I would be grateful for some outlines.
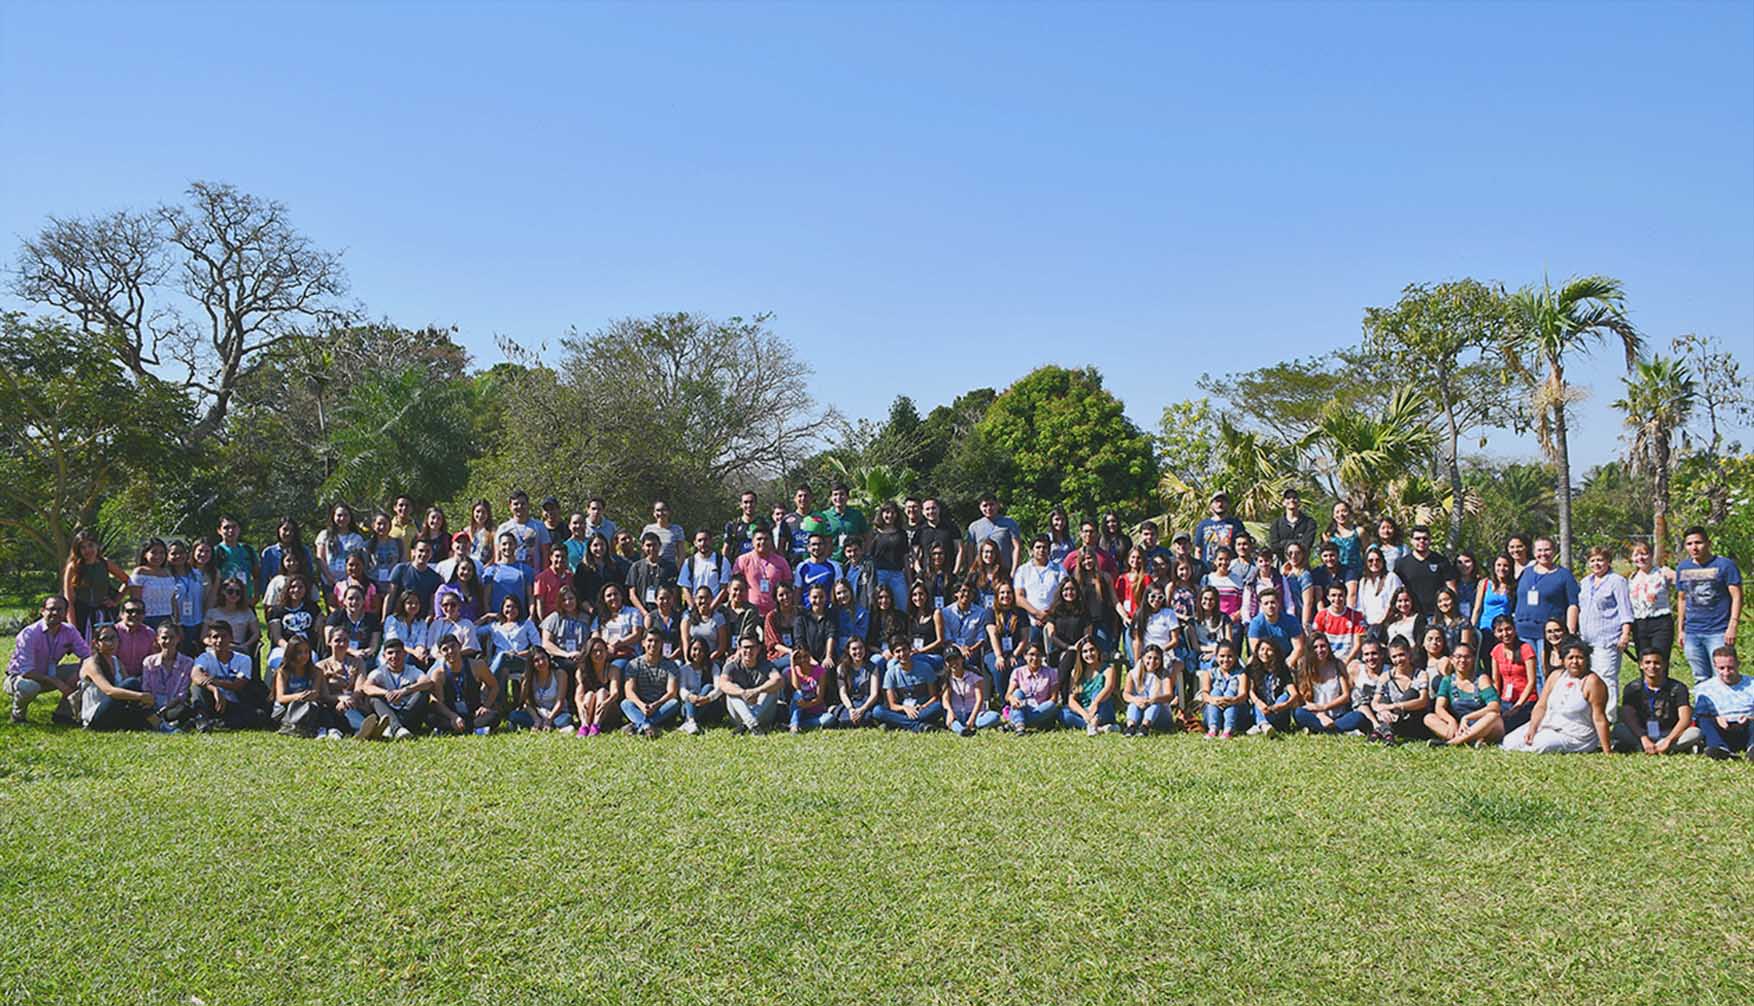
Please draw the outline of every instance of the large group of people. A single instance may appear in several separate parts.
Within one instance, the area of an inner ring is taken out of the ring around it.
[[[617,524],[597,497],[578,512],[513,491],[503,521],[480,499],[462,526],[405,496],[366,517],[337,502],[311,542],[294,519],[279,520],[265,549],[245,544],[239,521],[224,516],[210,538],[144,541],[131,567],[110,558],[90,531],[76,533],[57,593],[19,636],[4,679],[14,724],[45,691],[61,698],[51,718],[95,729],[209,730],[266,727],[305,737],[380,739],[507,730],[697,734],[715,724],[746,733],[862,728],[958,733],[1068,729],[1137,736],[1182,730],[1217,738],[1301,731],[1446,746],[1498,744],[1519,751],[1750,754],[1754,680],[1740,675],[1735,643],[1743,596],[1738,565],[1713,553],[1706,528],[1688,527],[1676,567],[1655,566],[1648,544],[1632,545],[1629,576],[1614,570],[1615,551],[1591,547],[1583,578],[1557,563],[1552,540],[1516,534],[1486,560],[1436,552],[1429,527],[1363,522],[1341,501],[1323,526],[1290,490],[1264,541],[1254,539],[1219,491],[1196,526],[1165,535],[1149,520],[1130,533],[1115,512],[1074,519],[1059,509],[1031,536],[988,494],[965,529],[937,498],[882,503],[867,517],[838,483],[819,509],[808,486],[766,511],[749,491],[723,526],[686,532],[660,499],[643,526]],[[1670,653],[1679,640],[1693,687],[1670,674]]]

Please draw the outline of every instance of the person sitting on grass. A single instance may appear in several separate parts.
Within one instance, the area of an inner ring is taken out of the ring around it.
[[[987,680],[983,674],[969,671],[963,651],[954,646],[947,649],[944,654],[945,672],[940,699],[950,731],[960,736],[973,736],[977,731],[997,725],[1000,720],[999,713],[988,708]]]
[[[724,710],[723,697],[715,684],[719,669],[713,660],[714,644],[699,635],[685,636],[687,643],[686,661],[678,668],[678,679],[680,706],[683,721],[680,728],[684,734],[699,735],[705,724],[722,717]],[[718,631],[723,632],[723,624],[721,620]]]
[[[355,737],[362,740],[372,740],[387,734],[393,740],[408,740],[427,723],[427,714],[438,685],[436,676],[423,671],[407,660],[404,642],[396,637],[385,641],[381,651],[379,666],[365,677],[360,689],[372,708]]]
[[[851,636],[841,652],[841,661],[836,670],[836,684],[840,699],[835,711],[837,725],[844,727],[863,727],[875,725],[877,721],[872,714],[881,700],[882,668],[879,662],[870,656],[867,642],[859,636]]]
[[[1546,753],[1569,753],[1608,752],[1612,751],[1606,708],[1608,697],[1605,683],[1590,670],[1589,646],[1575,637],[1567,637],[1557,646],[1560,670],[1547,681],[1527,726],[1508,735],[1503,743],[1504,749]]]
[[[913,652],[912,639],[903,631],[891,637],[889,641],[890,656],[883,678],[884,702],[873,712],[878,721],[886,727],[922,732],[937,725],[944,709],[937,698],[940,664],[937,658]]]
[[[442,732],[457,734],[473,733],[485,737],[497,723],[500,694],[498,683],[483,661],[465,653],[461,641],[454,636],[447,636],[439,641],[439,657],[431,673],[438,686],[428,717],[433,726]]]
[[[658,737],[658,728],[674,718],[679,712],[677,669],[675,662],[663,655],[663,640],[657,633],[648,632],[641,639],[642,653],[629,663],[623,676],[625,695],[619,707],[627,722],[623,732],[650,738]]]
[[[1093,637],[1086,637],[1077,644],[1064,705],[1060,714],[1062,724],[1071,729],[1083,729],[1090,737],[1111,729],[1114,715],[1114,699],[1118,684],[1115,666],[1106,660],[1101,647]]]
[[[493,655],[489,669],[503,691],[510,692],[512,684],[520,680],[528,668],[532,652],[542,647],[541,635],[534,623],[525,616],[525,607],[520,598],[508,594],[502,601],[498,619],[487,628]]]
[[[351,638],[346,628],[337,624],[327,627],[328,655],[316,663],[318,673],[324,680],[322,727],[327,737],[340,738],[340,726],[345,723],[349,731],[357,735],[363,726],[369,710],[368,704],[358,688],[365,674],[364,665],[351,648]],[[411,595],[414,599],[418,604],[418,595]]]
[[[1123,731],[1126,736],[1143,736],[1154,730],[1169,731],[1175,727],[1176,684],[1180,677],[1180,668],[1166,669],[1164,649],[1154,642],[1143,645],[1138,663],[1128,672],[1124,681],[1122,697],[1126,707],[1126,721]]]
[[[1492,631],[1497,643],[1492,650],[1490,660],[1494,690],[1500,695],[1502,707],[1501,717],[1503,730],[1507,734],[1528,724],[1538,697],[1537,682],[1537,659],[1534,649],[1517,637],[1514,618],[1508,614],[1500,614],[1493,619]]]
[[[288,736],[315,737],[326,733],[327,727],[320,719],[327,699],[326,678],[311,660],[311,649],[301,636],[289,639],[283,653],[282,661],[273,676],[273,704],[269,718],[278,725],[278,733]],[[346,640],[346,629],[341,626],[330,626],[331,640],[337,635]]]
[[[1611,742],[1616,752],[1658,754],[1698,751],[1702,744],[1702,732],[1694,723],[1693,711],[1687,686],[1669,676],[1669,657],[1666,651],[1652,648],[1644,650],[1639,659],[1641,679],[1630,683],[1623,689],[1618,719],[1611,729]]]
[[[535,648],[529,656],[529,670],[525,673],[521,707],[509,713],[508,720],[514,726],[538,732],[569,728],[573,721],[567,711],[568,683],[567,674],[544,648]]]
[[[156,636],[157,650],[143,660],[141,689],[154,697],[155,714],[164,722],[179,726],[192,719],[193,709],[189,701],[194,660],[182,650],[182,629],[172,621],[160,625]]]
[[[793,662],[786,672],[791,695],[789,710],[789,731],[794,734],[813,728],[830,726],[836,718],[829,708],[827,670],[806,646],[794,651]],[[825,596],[825,590],[819,585],[811,589],[815,598]]]
[[[1392,744],[1404,740],[1425,740],[1430,738],[1422,719],[1430,707],[1429,683],[1424,673],[1415,669],[1412,646],[1405,636],[1395,636],[1388,643],[1389,668],[1377,681],[1372,703],[1372,716],[1377,726],[1370,739]]]
[[[1449,746],[1498,744],[1503,737],[1500,699],[1489,675],[1480,672],[1473,643],[1469,639],[1457,643],[1449,655],[1450,672],[1438,682],[1431,712],[1424,717],[1424,724],[1433,735],[1432,746]]]
[[[609,657],[611,652],[607,643],[600,637],[593,636],[588,639],[575,674],[574,706],[581,720],[576,735],[582,737],[599,735],[607,724],[622,691],[622,672]]]
[[[1368,717],[1353,704],[1351,679],[1344,665],[1334,652],[1329,637],[1321,633],[1311,633],[1304,657],[1296,671],[1298,694],[1305,700],[1292,710],[1292,722],[1307,732],[1317,734],[1346,734],[1366,731],[1371,724]],[[1335,587],[1333,593],[1342,592],[1344,587]]]
[[[1372,637],[1367,636],[1358,644],[1358,657],[1349,668],[1351,680],[1351,696],[1353,709],[1364,716],[1366,722],[1358,727],[1366,736],[1375,736],[1379,725],[1375,717],[1374,703],[1375,695],[1383,680],[1388,674],[1384,644]]]
[[[1059,719],[1059,675],[1056,668],[1046,662],[1042,644],[1034,639],[1024,642],[1022,651],[1023,663],[1011,673],[1005,713],[1011,727],[1019,735],[1032,728],[1049,728],[1057,724]]]
[[[79,719],[87,730],[116,730],[150,728],[164,732],[175,732],[175,728],[164,723],[156,716],[156,704],[152,695],[140,689],[139,678],[124,678],[117,654],[119,636],[114,625],[107,624],[96,628],[92,643],[93,653],[82,663],[79,673]],[[166,620],[160,627],[175,625],[174,620]]]
[[[1227,639],[1216,643],[1213,666],[1200,670],[1198,699],[1202,704],[1207,738],[1231,739],[1234,735],[1241,712],[1251,704],[1249,676],[1241,671],[1238,664],[1236,643]]]
[[[214,618],[208,622],[205,632],[206,651],[197,658],[192,673],[192,689],[198,730],[211,730],[217,722],[233,728],[249,728],[263,725],[267,717],[262,686],[253,679],[251,662],[248,657],[233,650],[230,623]],[[288,636],[288,646],[294,640],[305,642],[303,635]]]
[[[1246,669],[1249,680],[1250,703],[1246,708],[1253,721],[1247,732],[1251,735],[1270,735],[1289,731],[1293,723],[1293,711],[1302,704],[1303,697],[1298,691],[1295,676],[1286,659],[1290,647],[1271,636],[1252,639],[1250,656]]]
[[[737,652],[722,666],[718,679],[718,689],[725,697],[727,714],[735,730],[753,735],[764,733],[777,714],[779,694],[783,686],[782,674],[766,658],[760,638],[754,634],[739,637]]]
[[[1750,725],[1754,717],[1754,680],[1740,675],[1738,656],[1733,646],[1723,645],[1711,652],[1713,676],[1696,687],[1694,709],[1707,754],[1721,760],[1743,753],[1754,761],[1754,731]]]
[[[17,634],[4,681],[5,691],[12,696],[11,723],[24,724],[29,704],[42,692],[52,690],[59,694],[59,702],[52,715],[54,723],[70,725],[76,720],[70,700],[76,692],[80,663],[61,664],[62,659],[71,655],[83,661],[92,654],[86,641],[68,621],[68,601],[52,594],[42,602],[39,620],[27,626]]]

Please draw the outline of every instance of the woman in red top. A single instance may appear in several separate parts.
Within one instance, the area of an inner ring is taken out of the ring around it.
[[[1146,560],[1143,550],[1134,545],[1125,555],[1125,569],[1114,582],[1115,608],[1119,618],[1121,643],[1130,663],[1135,662],[1132,629],[1135,617],[1140,609],[1147,589],[1151,584],[1151,578],[1146,569]]]
[[[1497,643],[1491,655],[1493,685],[1501,697],[1503,726],[1506,734],[1527,724],[1538,696],[1535,686],[1536,676],[1536,657],[1532,648],[1517,637],[1514,618],[1507,614],[1500,614],[1493,620],[1492,627]]]

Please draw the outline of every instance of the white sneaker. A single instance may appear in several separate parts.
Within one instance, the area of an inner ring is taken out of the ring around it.
[[[1277,732],[1275,727],[1269,722],[1264,722],[1258,725],[1258,732],[1264,736],[1272,736]]]
[[[1253,725],[1245,732],[1245,736],[1252,736],[1261,734],[1263,731],[1263,724],[1257,722]]]
[[[698,735],[700,732],[699,724],[693,719],[689,719],[684,721],[680,729],[683,733],[691,735]]]
[[[1099,730],[1098,726],[1095,722],[1087,723],[1086,730],[1087,736],[1093,737],[1098,735]]]
[[[341,732],[337,729],[330,728],[323,731],[322,739],[329,740],[339,740],[343,739]]]
[[[410,731],[405,727],[398,725],[391,736],[393,740],[401,741],[409,739],[412,735]]]

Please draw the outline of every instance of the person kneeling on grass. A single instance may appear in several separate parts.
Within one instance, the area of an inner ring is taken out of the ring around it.
[[[985,675],[968,670],[963,652],[952,645],[944,654],[945,672],[940,699],[949,729],[960,736],[972,736],[976,731],[997,725],[1000,720],[999,713],[988,708],[988,695]]]
[[[1389,668],[1377,681],[1371,709],[1376,726],[1371,735],[1371,740],[1393,744],[1403,740],[1424,740],[1430,737],[1422,719],[1430,707],[1429,682],[1425,672],[1415,670],[1411,645],[1404,636],[1397,636],[1388,643]]]
[[[1602,679],[1590,670],[1590,648],[1576,637],[1566,637],[1557,646],[1560,670],[1547,681],[1527,726],[1508,735],[1503,743],[1504,749],[1548,753],[1612,752],[1606,713],[1607,689]]]
[[[382,645],[379,664],[362,682],[361,689],[373,712],[365,717],[356,739],[373,740],[387,733],[392,740],[407,740],[426,723],[427,714],[438,684],[436,675],[426,673],[406,658],[405,644],[399,638],[391,638]],[[459,649],[462,645],[452,637]]]
[[[5,676],[4,689],[12,696],[11,723],[24,724],[29,703],[42,692],[52,690],[58,694],[59,702],[52,715],[55,723],[70,724],[76,721],[71,702],[78,686],[79,663],[62,664],[60,660],[70,655],[82,662],[92,654],[86,641],[68,621],[68,601],[58,596],[49,596],[42,602],[40,620],[27,626],[18,633]]]
[[[1251,702],[1249,677],[1238,668],[1236,643],[1225,639],[1216,645],[1213,666],[1200,670],[1198,699],[1202,704],[1207,738],[1231,739],[1234,735],[1239,715]]]
[[[1754,679],[1740,675],[1738,656],[1733,646],[1724,645],[1714,650],[1711,655],[1713,677],[1700,683],[1695,690],[1695,711],[1707,754],[1714,758],[1725,759],[1742,752],[1754,760],[1754,686]]]
[[[571,727],[573,720],[567,712],[568,681],[566,672],[546,649],[536,648],[530,652],[521,695],[522,705],[509,714],[508,721],[515,726],[540,732]]]
[[[498,721],[500,692],[498,683],[483,660],[464,654],[462,641],[452,635],[439,640],[439,658],[431,673],[438,685],[434,701],[428,711],[428,719],[437,730],[456,734],[474,733],[485,737]]]
[[[1289,731],[1292,725],[1294,710],[1302,704],[1303,698],[1298,689],[1295,678],[1286,661],[1289,644],[1270,636],[1261,636],[1251,640],[1252,653],[1246,672],[1249,682],[1249,709],[1253,722],[1247,732],[1252,735],[1269,735]],[[1302,647],[1296,647],[1297,659],[1302,660]]]
[[[783,686],[782,674],[764,655],[760,638],[751,634],[740,637],[736,654],[725,662],[717,679],[719,691],[725,696],[727,714],[735,730],[751,734],[762,734],[777,715],[779,694]]]
[[[1166,669],[1163,647],[1153,643],[1144,645],[1139,661],[1125,676],[1122,697],[1126,707],[1126,721],[1123,731],[1126,736],[1143,736],[1154,730],[1169,731],[1175,727],[1176,684],[1181,674],[1179,665],[1172,670]]]
[[[1013,669],[1008,685],[1006,716],[1012,729],[1020,734],[1031,728],[1048,728],[1057,724],[1059,716],[1059,675],[1056,668],[1046,662],[1043,647],[1039,642],[1031,640],[1022,645],[1023,666]]]
[[[1324,634],[1312,633],[1296,672],[1298,694],[1304,698],[1303,703],[1292,710],[1292,721],[1310,734],[1345,734],[1365,731],[1370,725],[1368,718],[1353,703],[1351,680],[1344,666],[1333,651],[1330,639]]]
[[[680,705],[677,695],[678,689],[678,670],[674,661],[663,656],[663,638],[655,632],[648,632],[642,637],[640,654],[629,663],[624,673],[625,696],[619,707],[627,721],[624,732],[651,738],[658,736],[658,728],[677,715]]]
[[[1060,714],[1062,724],[1071,729],[1083,729],[1091,737],[1112,728],[1114,699],[1117,687],[1115,666],[1106,661],[1100,645],[1090,636],[1078,642],[1066,695],[1066,703]]]
[[[262,726],[267,719],[262,686],[252,678],[252,663],[247,655],[233,651],[231,625],[227,622],[215,619],[208,622],[205,629],[206,651],[197,658],[192,672],[191,697],[196,710],[197,730],[211,730],[216,720],[232,728],[248,728]]]
[[[92,644],[94,652],[83,662],[79,672],[79,717],[82,724],[89,730],[114,730],[150,728],[165,732],[175,732],[175,728],[163,723],[156,715],[156,703],[152,695],[142,690],[138,678],[124,678],[118,658],[119,635],[114,625],[103,625],[96,630]]]
[[[890,658],[883,677],[884,702],[873,712],[878,721],[886,727],[922,732],[937,725],[944,709],[936,697],[940,664],[937,658],[913,652],[912,641],[905,633],[896,633],[889,640]]]
[[[1618,720],[1611,729],[1611,741],[1615,752],[1657,754],[1699,751],[1702,743],[1702,733],[1695,723],[1688,689],[1684,684],[1669,677],[1669,659],[1666,650],[1648,649],[1639,656],[1641,679],[1630,683],[1623,690]]]
[[[793,662],[786,672],[792,695],[789,708],[789,730],[793,735],[815,727],[827,727],[835,721],[835,715],[829,710],[827,671],[807,647],[801,647],[793,652]],[[812,589],[812,596],[826,593],[820,585]]]
[[[328,728],[320,720],[328,697],[325,676],[311,659],[310,647],[302,636],[288,639],[282,655],[282,661],[273,673],[273,704],[270,717],[278,726],[278,733],[289,736],[316,737]],[[346,630],[340,626],[331,626],[329,631],[346,639]]]
[[[1437,683],[1432,711],[1424,717],[1424,724],[1433,735],[1431,746],[1448,746],[1497,744],[1504,735],[1500,698],[1488,674],[1480,672],[1473,643],[1465,640],[1457,643],[1451,652],[1449,664],[1451,671]]]
[[[875,724],[874,710],[882,700],[882,668],[879,662],[869,654],[868,644],[860,636],[850,636],[840,654],[840,662],[836,672],[836,685],[841,699],[835,710],[837,725],[844,727],[867,727]]]

